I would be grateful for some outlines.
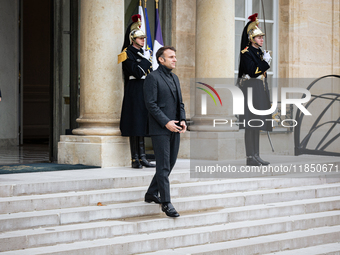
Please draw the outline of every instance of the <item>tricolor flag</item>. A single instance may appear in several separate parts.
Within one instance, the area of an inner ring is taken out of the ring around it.
[[[156,58],[156,54],[159,49],[164,46],[160,24],[159,17],[158,7],[156,4],[156,11],[155,28],[155,36],[154,45],[153,58],[152,63],[153,61],[152,67],[153,65],[153,70],[156,70],[158,67],[158,63]]]
[[[146,1],[145,3],[145,19],[146,35],[147,37],[145,45],[146,45],[146,49],[145,56],[149,59],[153,51],[152,41],[150,28],[149,23],[147,11],[146,5]],[[150,55],[150,51],[151,49],[151,53]]]

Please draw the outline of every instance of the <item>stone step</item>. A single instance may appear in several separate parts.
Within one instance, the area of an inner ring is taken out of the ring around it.
[[[0,197],[7,197],[44,194],[96,190],[148,186],[155,172],[154,168],[148,169],[116,168],[104,168],[100,169],[73,170],[58,172],[49,172],[22,174],[3,175],[0,179]],[[214,180],[214,178],[190,178],[190,166],[189,161],[179,160],[171,174],[170,179],[173,184],[178,183],[183,183],[201,181],[201,182]],[[308,174],[301,175],[302,179],[318,180],[324,183],[340,182],[339,173],[318,173],[316,174]],[[283,175],[287,178],[298,176],[295,174],[290,175]],[[278,179],[283,178],[283,176],[275,178]],[[269,179],[274,177],[266,177]]]
[[[296,201],[303,200],[302,204],[306,204],[306,208],[295,207],[308,212],[316,212],[330,210],[327,208],[340,209],[340,196],[334,196],[334,190],[328,186],[323,189],[316,190],[316,185],[312,189],[306,190],[302,188],[292,188],[272,190],[243,192],[238,193],[205,195],[201,196],[177,198],[173,199],[173,203],[176,209],[180,212],[217,209],[239,207],[243,207],[249,205],[256,205],[265,204],[283,201]],[[23,229],[79,223],[103,220],[108,220],[151,215],[160,213],[160,206],[154,203],[148,204],[139,200],[139,202],[112,204],[105,206],[89,206],[70,208],[28,212],[5,214],[0,214],[0,232]],[[322,196],[326,196],[323,198],[315,198],[315,196]],[[334,186],[335,191],[338,190],[338,186]],[[240,208],[233,208],[237,211]],[[241,219],[243,214],[239,214]],[[252,214],[246,217],[252,217]],[[335,184],[327,184],[327,186]]]
[[[197,227],[217,225],[225,226],[228,231],[235,235],[232,239],[249,237],[249,233],[254,236],[266,234],[296,230],[300,230],[325,226],[333,226],[339,224],[340,220],[340,211],[329,211],[309,214],[284,216],[282,217],[263,219],[257,219],[252,221],[234,222],[228,222],[228,212],[204,213],[198,213],[191,215],[185,215],[178,219],[174,220],[167,218],[132,219],[123,221],[108,221],[62,226],[54,226],[54,227],[15,231],[0,233],[1,251],[15,250],[56,244],[61,243],[68,243],[80,241],[90,240],[135,234],[153,233],[163,231],[176,230],[189,227],[199,229],[201,229]],[[247,236],[240,236],[240,232]],[[264,232],[267,228],[268,232]]]
[[[77,191],[109,189],[116,188],[123,188],[143,186],[149,185],[156,170],[146,170],[115,168],[104,168],[100,169],[74,170],[60,172],[50,172],[23,174],[13,174],[0,177],[0,197],[7,197],[27,195],[46,194]],[[193,181],[198,179],[190,179],[190,174],[188,170],[185,170],[174,170],[171,176],[173,182],[181,183]]]
[[[301,215],[289,217],[277,218],[253,221],[248,221],[193,228],[175,230],[144,234],[138,234],[93,240],[94,241],[83,241],[66,244],[60,244],[52,246],[35,248],[5,252],[3,254],[64,254],[124,254],[124,255],[157,251],[164,249],[178,249],[179,252],[186,251],[182,254],[218,254],[218,252],[223,252],[223,254],[260,254],[288,249],[296,249],[314,245],[337,242],[340,238],[340,225],[324,227],[325,222],[329,221],[330,225],[338,223],[340,218],[339,211],[334,216],[318,215],[321,217],[315,217],[316,215]],[[306,230],[303,227],[310,228]]]
[[[137,225],[136,223],[120,221],[103,221],[101,222],[97,222],[60,226],[52,226],[48,228],[41,228],[0,233],[0,252],[14,250],[50,245],[54,245],[60,243],[70,243],[78,241],[92,240],[104,238],[111,238],[117,236],[123,236],[129,234],[133,234],[137,233]]]
[[[57,175],[50,179],[45,176],[38,181],[31,179],[25,181],[22,175],[13,182],[9,179],[13,176],[0,177],[0,196],[3,183],[13,183],[2,193],[11,197],[0,197],[0,252],[22,252],[30,251],[22,254],[127,254],[139,252],[151,252],[163,249],[181,249],[185,247],[207,244],[206,235],[212,244],[242,238],[252,239],[264,235],[268,237],[279,233],[340,225],[340,197],[340,178],[325,178],[323,174],[316,178],[285,178],[281,177],[226,179],[218,180],[210,178],[192,179],[188,170],[183,168],[174,170],[171,178],[173,203],[182,216],[176,219],[166,217],[160,210],[159,205],[143,203],[143,198],[146,188],[154,173],[154,169],[133,170],[127,169],[115,169],[105,170],[98,175],[94,171],[83,175],[84,171],[67,171],[66,177]],[[94,206],[100,201],[106,206]],[[224,254],[224,250],[216,252]],[[276,252],[271,250],[264,253]],[[174,235],[168,236],[172,231]]]
[[[287,188],[283,189],[263,190],[244,192],[237,192],[233,193],[219,194],[191,197],[179,197],[174,202],[176,208],[181,211],[201,210],[215,208],[228,208],[249,205],[265,204],[269,203],[291,201],[305,199],[311,199],[321,197],[330,197],[340,195],[338,184],[324,184],[326,185],[321,185]]]
[[[290,250],[278,252],[270,253],[264,255],[326,255],[324,254],[331,255],[339,255],[340,253],[340,242],[336,242],[338,243],[332,243],[328,244],[320,245],[294,250]]]
[[[196,211],[182,214],[182,216],[174,221],[169,221],[169,218],[162,213],[148,216],[133,218],[127,218],[117,219],[123,222],[137,222],[138,233],[144,233],[160,231],[164,231],[170,229],[175,229],[184,228],[188,226],[193,227],[208,225],[220,224],[228,222],[233,222],[263,219],[261,218],[280,217],[298,215],[308,213],[323,212],[323,210],[335,210],[339,207],[334,199],[319,199],[314,201],[310,200],[292,201],[288,202],[259,205],[246,206],[240,207],[215,210],[208,212],[198,212]],[[60,227],[61,229],[68,228],[67,226],[51,226],[43,229],[47,231],[55,230]],[[15,234],[17,233],[28,233],[32,230],[20,230],[11,232]],[[88,228],[88,223],[80,223],[76,226]],[[7,236],[9,232],[0,233],[2,237]],[[93,222],[94,226],[98,222]],[[315,203],[317,203],[317,207],[315,207]],[[34,229],[35,233],[38,230]]]
[[[333,226],[329,227],[323,227],[305,230],[276,234],[268,236],[263,236],[245,239],[233,240],[229,240],[218,243],[213,243],[181,248],[159,250],[155,252],[148,252],[150,253],[140,252],[136,254],[151,255],[209,255],[216,255],[221,254],[226,255],[245,254],[243,255],[273,254],[281,254],[280,251],[285,250],[295,250],[295,252],[288,254],[305,254],[303,253],[298,253],[299,249],[306,247],[311,247],[320,245],[321,247],[326,244],[332,244],[337,243],[340,239],[340,226]],[[329,254],[327,253],[314,253],[317,254]]]
[[[85,206],[93,206],[100,202],[104,204],[138,201],[143,201],[147,186],[139,187],[84,191],[62,193],[24,196],[6,197],[0,198],[0,214],[24,212],[57,209]],[[293,179],[287,178],[283,179],[271,178],[266,179],[262,178],[260,179],[242,179],[232,180],[228,179],[189,183],[182,183],[172,184],[171,193],[173,198],[180,197],[196,196],[206,194],[213,194],[232,193],[237,194],[236,191],[257,191],[252,194],[256,196],[261,193],[265,189],[275,189],[270,193],[277,193],[277,189],[289,188],[300,185],[305,187],[292,188],[285,192],[292,192],[304,190],[309,193],[312,197],[318,197],[331,196],[340,194],[340,183],[326,184],[318,185],[316,190],[314,185],[322,183],[321,179],[308,178],[302,179]],[[239,193],[240,196],[249,194]],[[331,188],[333,192],[329,192]]]

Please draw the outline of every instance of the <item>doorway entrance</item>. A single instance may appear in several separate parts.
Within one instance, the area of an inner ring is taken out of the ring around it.
[[[22,104],[22,144],[39,144],[48,146],[50,125],[51,104],[50,100],[51,80],[51,16],[51,1],[41,0],[22,0],[22,42],[23,56],[22,71],[23,75],[22,86],[23,99]]]
[[[79,109],[78,88],[78,66],[79,61],[78,56],[78,16],[79,8],[78,1],[64,0],[65,1],[51,0],[21,0],[22,8],[23,25],[22,29],[23,67],[23,82],[22,138],[22,144],[37,144],[40,146],[47,146],[50,154],[50,162],[56,162],[58,153],[58,144],[60,136],[71,132],[72,129],[77,128],[77,124],[75,121],[78,116]]]
[[[20,4],[21,16],[20,20],[21,46],[22,51],[20,76],[21,82],[21,105],[22,103],[21,120],[20,145],[30,151],[49,152],[50,131],[52,128],[50,119],[52,110],[51,99],[51,93],[52,84],[51,80],[52,68],[52,26],[53,22],[52,17],[52,1],[46,0],[22,0]]]
[[[9,157],[7,152],[11,151],[10,155],[19,153],[14,153],[17,147],[20,151],[23,147],[42,146],[49,154],[49,159],[52,163],[57,161],[58,143],[61,135],[66,133],[77,127],[76,119],[79,115],[79,59],[78,48],[79,1],[63,0],[0,0],[0,54],[3,60],[0,65],[0,87],[2,94],[2,99],[0,103],[0,165],[2,157],[2,150]]]

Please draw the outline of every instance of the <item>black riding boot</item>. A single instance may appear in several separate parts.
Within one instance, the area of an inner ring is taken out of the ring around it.
[[[131,153],[132,163],[131,167],[134,168],[142,168],[142,165],[140,163],[138,153],[138,137],[134,136],[131,136],[130,139],[130,147]]]
[[[255,151],[254,156],[257,161],[263,165],[268,165],[271,163],[266,161],[265,161],[260,158],[259,153],[259,135],[260,131],[258,130],[254,130],[254,134],[255,148],[254,146]]]
[[[152,163],[149,162],[146,158],[145,150],[144,137],[138,137],[139,143],[139,153],[140,163],[142,166],[149,167],[156,167],[156,165]]]
[[[255,155],[255,145],[254,134],[254,130],[249,129],[245,129],[245,146],[246,150],[247,160],[246,164],[249,166],[261,166],[261,163],[258,161],[257,160],[254,155]]]

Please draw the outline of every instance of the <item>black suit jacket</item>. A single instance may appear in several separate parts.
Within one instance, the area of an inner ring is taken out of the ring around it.
[[[167,135],[172,133],[165,126],[168,122],[172,120],[185,121],[185,111],[181,93],[179,78],[175,74],[171,73],[173,77],[175,84],[177,93],[177,97],[171,88],[169,83],[166,78],[164,73],[159,68],[151,73],[145,79],[143,88],[144,92],[144,97],[145,103],[149,113],[148,118],[149,135]]]

